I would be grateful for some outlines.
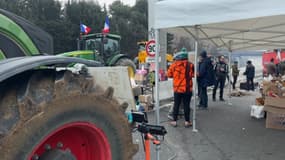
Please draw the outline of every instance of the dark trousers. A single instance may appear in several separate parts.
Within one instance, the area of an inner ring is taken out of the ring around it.
[[[200,101],[199,106],[202,107],[207,108],[208,106],[208,98],[207,91],[207,87],[205,87],[201,86],[200,89]]]
[[[174,121],[177,121],[177,119],[179,111],[179,107],[183,99],[184,113],[185,121],[190,121],[190,103],[192,95],[192,92],[188,92],[190,93],[174,93],[174,106],[173,115]]]
[[[253,79],[255,78],[247,78],[247,90],[251,90],[254,91],[254,83]]]
[[[218,77],[215,83],[215,85],[213,91],[213,99],[215,99],[216,95],[216,91],[219,85],[220,89],[220,99],[224,98],[223,97],[223,92],[225,83],[226,77]]]
[[[233,89],[236,89],[235,84],[236,86],[237,78],[239,76],[236,75],[234,76],[233,77],[233,82],[232,86],[233,84]]]
[[[201,85],[199,81],[198,83],[198,96],[200,99],[201,95]]]

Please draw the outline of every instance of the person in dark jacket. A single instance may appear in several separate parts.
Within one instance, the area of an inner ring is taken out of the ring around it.
[[[279,63],[278,67],[279,73],[280,76],[284,76],[285,74],[285,59],[281,59],[283,60]]]
[[[251,61],[247,61],[246,72],[245,70],[244,75],[246,75],[247,83],[247,88],[248,92],[250,90],[254,91],[254,82],[255,72],[255,68]]]
[[[232,85],[234,90],[236,89],[235,84],[236,86],[237,79],[239,74],[238,63],[237,61],[234,61],[234,65],[233,63],[232,68],[233,83]]]
[[[204,51],[200,53],[200,56],[201,60],[199,64],[198,74],[197,74],[199,82],[200,92],[200,100],[199,105],[198,107],[202,109],[207,109],[208,105],[207,87],[210,86],[213,80],[209,79],[208,73],[207,71],[209,68],[209,64],[213,63],[209,57],[207,57],[207,53],[208,52]]]
[[[271,58],[270,62],[266,65],[267,73],[269,77],[270,74],[273,78],[274,77],[277,75],[277,68],[274,62],[274,58]]]
[[[224,56],[220,56],[219,61],[216,65],[214,70],[215,70],[216,75],[215,79],[216,77],[216,81],[213,91],[213,101],[217,100],[216,99],[216,91],[219,85],[220,89],[220,97],[219,95],[220,101],[224,101],[223,96],[223,92],[226,79],[228,75],[228,66],[225,62],[225,60]]]
[[[202,96],[201,95],[201,83],[199,77],[197,77],[198,91],[198,97]],[[202,58],[200,57],[199,56],[198,65],[199,66],[200,66],[202,62]],[[199,68],[198,67],[198,69],[199,69]]]

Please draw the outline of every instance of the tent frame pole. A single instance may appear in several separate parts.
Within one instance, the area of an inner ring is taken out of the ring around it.
[[[228,84],[229,94],[228,105],[232,105],[231,98],[232,98],[231,94],[232,90],[231,88],[232,88],[231,82],[232,78],[231,79],[232,75],[232,68],[231,63],[232,49],[232,45],[233,41],[231,39],[229,42],[229,48],[228,46],[229,51],[228,58],[229,59],[228,62],[228,66],[229,72],[228,70],[229,80],[229,86]]]
[[[160,123],[160,113],[159,92],[159,48],[160,50],[159,43],[159,29],[155,29],[155,46],[156,44],[155,51],[155,106],[156,120],[156,124],[159,125]],[[156,160],[160,160],[160,146],[158,145],[156,145]]]
[[[196,120],[197,120],[196,116],[197,100],[196,94],[197,92],[197,78],[198,62],[197,64],[198,47],[199,31],[199,26],[195,26],[196,37],[195,38],[195,58],[194,67],[195,65],[194,70],[194,76],[193,91],[194,89],[193,95],[194,99],[193,97],[194,104],[193,111],[193,127],[192,131],[194,132],[198,132],[197,128],[196,127]]]

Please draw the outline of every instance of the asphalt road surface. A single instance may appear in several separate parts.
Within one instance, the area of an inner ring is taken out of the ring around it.
[[[255,98],[259,96],[259,94],[254,92],[250,92],[249,95],[241,97],[234,97],[231,99],[232,105],[228,105],[228,102],[212,102],[209,95],[209,110],[197,110],[197,126],[198,132],[193,132],[191,128],[184,128],[183,124],[184,122],[183,117],[179,120],[177,128],[174,128],[169,125],[167,119],[168,107],[165,107],[160,110],[160,115],[161,125],[165,126],[168,132],[163,141],[159,151],[160,153],[160,160],[166,160],[170,159],[181,160],[285,160],[285,150],[284,146],[285,142],[285,130],[265,129],[265,119],[256,119],[250,117],[250,105],[255,104]],[[133,159],[136,160],[144,160],[144,152],[141,138],[139,133],[133,133],[135,143],[139,144],[140,149]],[[148,115],[151,124],[155,124],[155,113],[151,111]],[[152,160],[156,160],[156,147],[152,145],[152,152],[151,154]]]

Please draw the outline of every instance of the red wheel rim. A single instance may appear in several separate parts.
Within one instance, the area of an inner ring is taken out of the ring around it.
[[[39,157],[46,151],[45,148],[46,144],[50,145],[51,149],[57,148],[58,143],[63,144],[62,150],[70,149],[71,153],[75,156],[77,160],[111,160],[111,149],[107,138],[104,132],[99,128],[98,128],[93,124],[85,122],[72,122],[74,123],[69,123],[62,126],[58,128],[54,131],[50,133],[33,149],[32,153],[28,156],[28,160],[32,160],[33,156],[38,155]]]

